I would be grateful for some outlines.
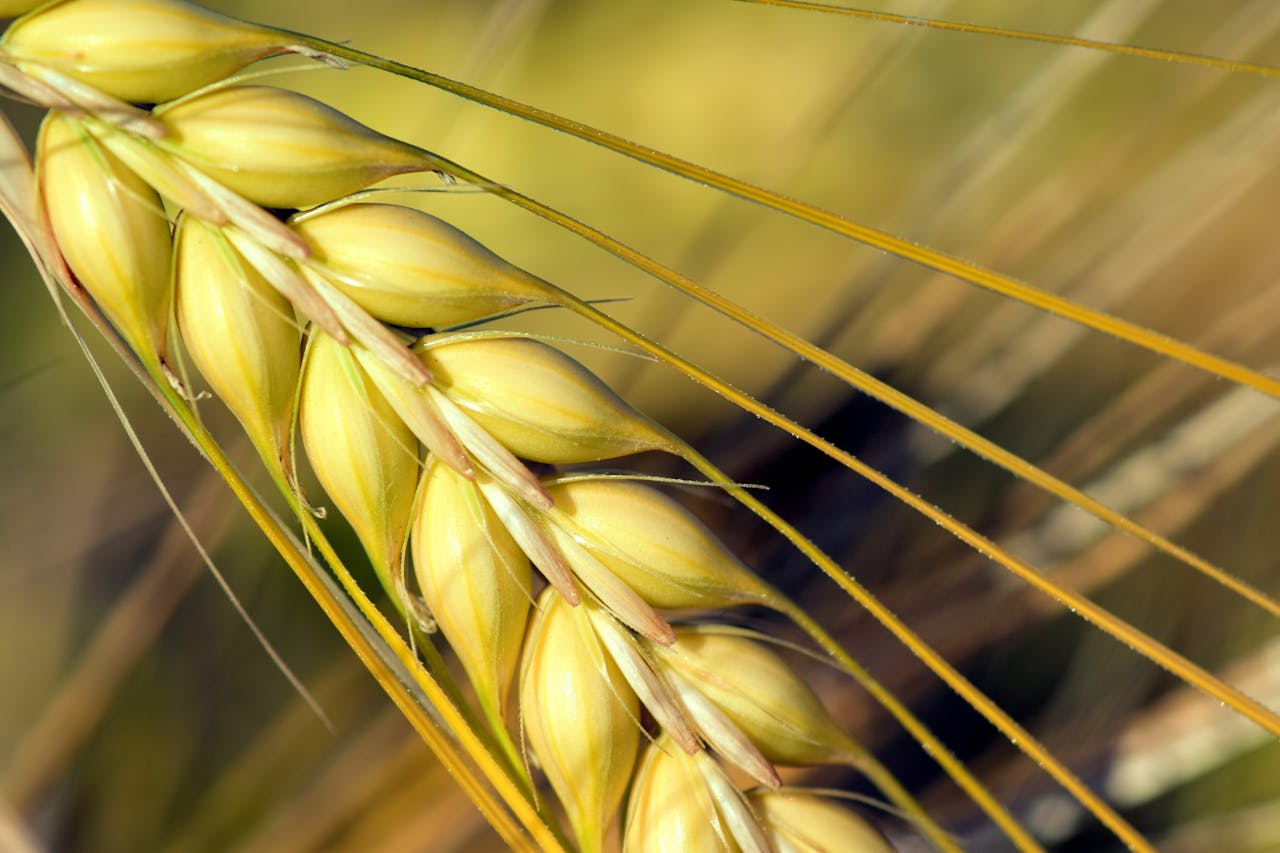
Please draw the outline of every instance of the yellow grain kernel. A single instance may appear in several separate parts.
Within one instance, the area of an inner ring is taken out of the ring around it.
[[[446,336],[426,341],[417,348],[435,377],[436,385],[517,456],[546,463],[563,464],[598,461],[647,450],[671,450],[675,444],[665,431],[634,410],[604,383],[574,359],[547,344],[530,338],[497,336],[452,340]]]
[[[171,296],[170,271],[172,248],[169,226],[161,201],[154,190],[112,154],[97,144],[76,119],[53,111],[45,119],[38,138],[36,159],[39,183],[56,241],[75,275],[124,338],[146,364],[158,366],[164,354]]]
[[[419,501],[412,526],[412,554],[420,591],[443,633],[463,665],[482,705],[491,721],[501,721],[519,657],[532,600],[530,562],[480,494],[477,486],[440,462],[431,463],[424,474]]]
[[[799,791],[785,788],[777,791],[753,790],[746,795],[775,848],[799,853],[826,853],[833,850],[857,851],[861,853],[894,853],[894,848],[869,823],[848,809],[828,799]]]
[[[565,809],[582,852],[597,853],[603,848],[605,831],[624,794],[635,763],[640,736],[638,700],[596,638],[588,616],[579,608],[571,607],[551,588],[539,598],[522,665],[521,708],[529,745]]]
[[[718,632],[714,625],[684,627],[677,630],[677,642],[668,648],[651,644],[652,654],[661,666],[674,670],[720,708],[744,732],[770,762],[788,765],[808,765],[856,762],[862,751],[838,726],[809,687],[794,672],[778,655],[758,642],[745,637]]]
[[[377,389],[364,376],[347,350],[326,334],[313,333],[304,364],[299,409],[299,426],[308,458],[324,490],[356,532],[381,582],[395,601],[404,601],[403,552],[412,512],[419,471],[416,438]]]
[[[244,427],[260,453],[272,463],[288,471],[288,445],[300,368],[301,337],[290,303],[232,248],[220,231],[192,217],[183,216],[176,229],[174,275],[176,316],[185,346],[202,375]]]
[[[547,488],[555,506],[546,514],[550,524],[560,527],[654,607],[672,609],[723,607],[751,603],[767,603],[773,595],[767,585],[749,571],[711,532],[679,504],[654,489],[632,481],[604,478],[572,480]]]
[[[415,328],[437,327],[465,322],[546,298],[551,289],[499,257],[458,229],[426,213],[400,205],[355,203],[294,218],[293,227],[309,245],[315,259],[331,280],[373,316],[387,322]]]
[[[254,60],[288,50],[278,34],[223,16],[181,0],[71,0],[47,6],[13,23],[0,43],[12,56],[47,66],[115,97],[134,102],[151,103],[172,99],[228,76]],[[13,3],[9,6],[36,6],[32,3]]]
[[[315,99],[273,86],[226,86],[156,110],[168,134],[158,143],[246,198],[269,208],[296,208],[322,203],[351,193],[390,176],[433,168],[433,159],[413,147],[376,132]]]

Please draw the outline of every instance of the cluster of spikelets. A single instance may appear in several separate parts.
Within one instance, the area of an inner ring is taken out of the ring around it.
[[[439,628],[459,657],[497,740],[510,748],[517,718],[532,757],[555,791],[582,850],[599,850],[625,796],[624,849],[874,850],[888,847],[861,819],[829,800],[781,787],[774,765],[859,764],[865,757],[782,660],[758,639],[714,624],[673,628],[663,613],[782,601],[677,502],[636,479],[555,470],[654,449],[691,458],[692,449],[630,407],[576,361],[540,339],[487,330],[440,332],[414,338],[405,331],[454,327],[534,304],[564,304],[568,294],[506,263],[455,228],[414,208],[345,198],[393,174],[449,171],[430,154],[372,131],[324,104],[287,90],[225,81],[254,59],[301,50],[287,35],[224,18],[178,0],[67,0],[43,5],[6,3],[0,12],[21,16],[0,41],[0,83],[50,110],[38,139],[35,166],[49,227],[70,270],[152,376],[180,388],[182,351],[246,430],[284,494],[302,507],[291,459],[295,430],[324,491],[357,532],[387,592],[416,630]],[[548,583],[535,601],[534,568]],[[734,778],[760,785],[743,794]],[[519,712],[508,705],[515,683]]]

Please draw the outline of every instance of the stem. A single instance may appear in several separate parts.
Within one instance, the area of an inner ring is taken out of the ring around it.
[[[444,76],[305,34],[276,30],[316,51],[430,85],[443,91],[597,145],[659,169],[749,201],[923,266],[1182,362],[1280,400],[1280,380],[1134,323],[1068,300],[1011,277],[810,205],[804,202],[734,178],[590,126]],[[515,201],[501,186],[479,180],[497,194]],[[475,173],[462,169],[454,175],[472,182]],[[449,161],[435,157],[442,166]]]
[[[187,404],[165,380],[162,373],[140,372],[154,396],[222,477],[255,522],[388,695],[506,843],[516,850],[566,851],[565,844],[475,734],[440,684],[424,669],[408,647],[354,581],[309,513],[301,512],[308,534],[314,537],[350,600],[344,599],[295,538],[238,473]],[[113,335],[112,341],[131,364],[137,364]],[[302,510],[291,495],[292,506]]]

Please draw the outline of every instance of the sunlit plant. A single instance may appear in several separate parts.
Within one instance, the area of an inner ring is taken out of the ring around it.
[[[998,272],[542,110],[341,44],[226,18],[180,0],[67,0],[6,10],[19,16],[0,41],[0,84],[47,111],[31,159],[10,127],[0,201],[60,305],[69,300],[88,316],[222,477],[375,678],[509,845],[516,848],[793,850],[886,849],[890,842],[837,800],[785,784],[789,767],[848,766],[902,819],[899,831],[944,850],[964,847],[963,827],[946,825],[858,736],[842,727],[780,652],[821,661],[866,690],[1017,849],[1039,849],[1045,842],[969,768],[809,610],[759,573],[688,509],[672,487],[708,489],[762,520],[1050,777],[1121,844],[1146,850],[1151,843],[1111,804],[860,581],[769,505],[768,494],[736,481],[701,451],[641,412],[566,351],[572,342],[510,328],[511,315],[549,307],[613,337],[610,345],[674,369],[865,478],[1034,589],[1272,735],[1280,735],[1280,717],[1260,701],[978,530],[796,421],[620,320],[604,306],[519,267],[448,222],[409,205],[413,192],[485,191],[585,239],[1040,489],[1277,616],[1277,600],[1149,525],[877,377],[568,215],[449,158],[366,127],[327,102],[247,76],[256,61],[288,53],[331,68],[367,65],[552,128],[1021,302],[1265,395],[1280,397],[1280,381],[1261,371]],[[206,386],[240,423],[290,516],[284,521],[248,485],[200,414]],[[1212,67],[1214,72],[1277,76],[1268,65],[1019,31],[969,27],[970,31]],[[330,542],[327,507],[348,521],[383,589],[364,589]],[[744,606],[775,614],[795,629],[746,630],[732,622]],[[642,451],[668,456],[676,478],[618,467]],[[463,691],[436,647],[438,631],[471,682]],[[365,192],[383,180],[411,175],[396,199]],[[814,4],[775,2],[795,14],[838,11]],[[965,30],[961,25],[886,16],[890,21]]]

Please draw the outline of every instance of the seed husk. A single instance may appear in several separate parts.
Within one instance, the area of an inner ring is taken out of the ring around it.
[[[350,350],[368,378],[411,430],[433,455],[467,478],[474,478],[475,472],[469,457],[435,405],[431,396],[370,351],[355,344]]]
[[[176,316],[183,340],[198,370],[239,421],[268,463],[288,476],[289,438],[300,371],[301,336],[290,303],[238,254],[220,231],[194,218],[182,216],[176,229],[174,272]]]
[[[299,208],[331,201],[393,175],[434,169],[434,159],[419,150],[370,129],[321,102],[292,91],[269,86],[241,85],[220,88],[156,108],[155,113],[168,132],[159,144],[249,200],[273,208]]]
[[[777,788],[781,783],[776,771],[751,740],[724,711],[678,672],[659,664],[666,682],[677,697],[686,714],[708,745],[722,757],[768,787]]]
[[[547,487],[555,507],[546,514],[550,524],[561,527],[653,607],[668,609],[715,608],[752,603],[767,604],[774,598],[769,587],[748,570],[711,532],[679,504],[649,486],[615,478],[581,478]]]
[[[144,363],[157,368],[163,359],[171,299],[170,270],[172,247],[169,224],[160,199],[152,188],[89,135],[78,120],[58,112],[50,112],[43,123],[37,144],[37,173],[54,235],[73,273]]]
[[[736,853],[771,853],[773,848],[744,798],[733,786],[717,763],[704,751],[687,755],[664,735],[651,744],[642,755],[629,798],[623,846],[624,853],[666,853],[673,850]]]
[[[743,853],[774,853],[773,846],[742,792],[734,785],[721,766],[706,753],[702,752],[691,756],[715,802],[721,816],[739,850]]]
[[[625,853],[664,853],[669,850],[730,851],[728,831],[722,824],[713,800],[702,781],[695,766],[673,741],[664,736],[648,746],[641,757],[628,802],[623,849]]]
[[[534,518],[526,504],[516,499],[506,487],[483,471],[476,472],[476,483],[490,506],[533,564],[547,580],[571,606],[577,606],[581,599],[572,574],[560,550],[556,548],[546,531]]]
[[[598,853],[603,847],[605,831],[624,794],[635,763],[640,736],[638,699],[597,639],[586,612],[570,606],[551,588],[539,598],[522,664],[521,709],[529,745],[565,809],[579,846],[586,853]]]
[[[652,654],[660,664],[671,667],[715,704],[744,732],[770,762],[786,765],[855,764],[864,751],[834,722],[815,694],[779,656],[755,640],[718,631],[714,624],[678,628],[676,643],[669,648],[651,644]]]
[[[490,720],[501,724],[509,690],[518,662],[532,600],[530,562],[478,491],[478,486],[437,461],[430,463],[424,474],[412,531],[412,552],[420,591],[444,635],[462,663]]]
[[[693,752],[700,748],[690,724],[680,703],[656,671],[653,662],[633,635],[625,629],[615,616],[589,599],[582,606],[589,616],[598,637],[640,700],[667,734],[687,752]]]
[[[665,432],[627,404],[603,382],[574,359],[545,343],[524,336],[494,336],[453,338],[444,336],[424,341],[416,347],[436,378],[436,385],[517,456],[555,465],[598,461],[647,450],[670,450],[675,445]]]
[[[829,799],[800,790],[784,788],[776,791],[758,789],[748,792],[747,797],[771,841],[779,851],[799,853],[835,853],[839,851],[856,851],[860,853],[894,853],[894,847],[866,821],[850,810]]]
[[[549,540],[563,557],[575,577],[585,585],[615,617],[638,633],[658,643],[668,645],[675,641],[675,634],[669,623],[633,589],[560,527],[548,525],[543,528]]]
[[[172,99],[230,75],[252,61],[290,49],[280,35],[179,0],[68,0],[48,5],[12,24],[0,43],[12,56],[45,65],[127,102],[152,103]],[[17,7],[35,7],[35,3],[9,3]]]
[[[323,333],[313,332],[305,359],[301,387],[299,426],[307,456],[324,490],[356,532],[380,580],[395,602],[406,602],[403,551],[409,528],[419,473],[416,438],[373,384],[367,381],[347,349]]]
[[[413,328],[436,327],[466,322],[546,298],[550,289],[502,259],[458,229],[433,216],[406,206],[376,203],[345,204],[293,218],[293,226],[311,248],[315,261],[330,279],[373,316],[386,322]]]
[[[151,139],[141,138],[95,116],[85,117],[86,126],[98,141],[133,170],[174,206],[213,225],[235,224],[265,248],[295,259],[307,258],[308,251],[304,242],[283,223],[257,205],[239,196],[182,160],[155,145]]]

